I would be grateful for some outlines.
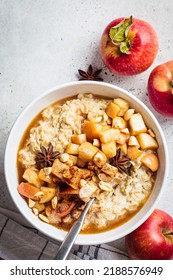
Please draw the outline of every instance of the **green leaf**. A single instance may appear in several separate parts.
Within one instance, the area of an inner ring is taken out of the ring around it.
[[[131,26],[133,22],[132,21],[132,15],[130,18],[126,18],[123,20],[117,25],[111,28],[109,32],[109,35],[112,41],[112,43],[117,44],[118,42],[122,42],[126,40],[127,36],[128,33]]]

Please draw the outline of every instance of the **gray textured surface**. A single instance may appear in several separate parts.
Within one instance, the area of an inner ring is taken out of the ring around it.
[[[149,74],[156,65],[168,60],[172,59],[173,37],[172,38],[173,23],[172,16],[173,2],[169,0],[160,1],[154,0],[147,1],[137,0],[125,1],[127,0],[97,0],[93,1],[67,0],[0,0],[0,97],[1,95],[0,107],[0,206],[15,209],[11,199],[8,194],[3,173],[3,160],[6,141],[12,125],[17,117],[26,105],[43,92],[50,88],[62,83],[77,80],[77,68],[86,69],[90,62],[98,68],[103,68],[103,73],[104,81],[120,86],[128,90],[143,101],[151,110],[157,118],[163,130],[167,140],[170,157],[170,166],[168,183],[158,207],[167,211],[173,215],[173,174],[172,170],[173,162],[173,120],[167,119],[159,115],[152,109],[147,96],[146,86]],[[155,29],[158,35],[160,47],[157,58],[152,66],[146,71],[139,75],[131,77],[122,77],[112,75],[104,66],[100,58],[98,51],[99,41],[102,33],[107,24],[114,18],[131,15],[148,21]]]

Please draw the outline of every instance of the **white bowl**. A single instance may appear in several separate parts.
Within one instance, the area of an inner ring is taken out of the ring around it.
[[[33,226],[46,235],[56,240],[62,241],[66,234],[66,232],[41,221],[32,213],[24,199],[19,194],[17,190],[18,183],[16,161],[19,144],[25,130],[32,120],[42,109],[54,102],[65,97],[81,93],[91,92],[96,95],[101,95],[111,97],[109,98],[121,97],[127,100],[131,105],[134,108],[141,113],[148,127],[152,128],[156,135],[159,146],[158,153],[160,161],[160,167],[157,174],[155,185],[151,194],[146,203],[139,212],[128,221],[115,229],[97,234],[79,234],[75,243],[84,245],[99,244],[109,242],[123,237],[134,230],[146,220],[156,207],[164,188],[168,171],[168,154],[166,142],[161,128],[155,117],[145,105],[141,101],[131,94],[120,88],[106,83],[89,81],[82,81],[80,82],[73,82],[58,86],[45,93],[28,105],[16,121],[11,131],[7,142],[5,154],[5,175],[8,189],[14,202],[22,214]]]

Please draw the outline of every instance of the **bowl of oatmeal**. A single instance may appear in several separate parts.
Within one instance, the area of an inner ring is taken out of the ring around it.
[[[137,98],[123,89],[109,84],[89,81],[74,82],[59,86],[45,93],[35,100],[24,110],[15,123],[8,138],[5,154],[5,175],[8,189],[14,202],[20,211],[31,224],[49,237],[62,241],[68,231],[84,209],[86,203],[90,198],[96,197],[85,219],[81,232],[76,240],[76,244],[100,244],[118,239],[128,234],[145,221],[155,208],[160,198],[164,188],[168,169],[168,155],[166,143],[163,133],[155,117],[145,105]]]

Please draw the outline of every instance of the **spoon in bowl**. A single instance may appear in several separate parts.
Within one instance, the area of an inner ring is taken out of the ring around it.
[[[86,204],[86,205],[82,213],[78,219],[75,222],[70,230],[67,234],[59,249],[57,254],[54,259],[57,260],[65,260],[67,257],[78,235],[81,229],[86,215],[93,202],[95,198],[91,198]]]

